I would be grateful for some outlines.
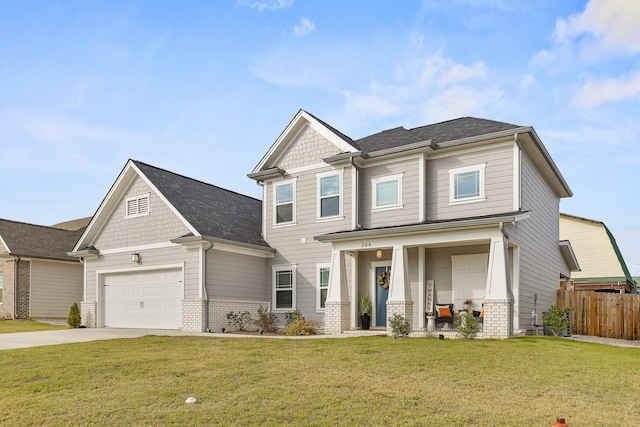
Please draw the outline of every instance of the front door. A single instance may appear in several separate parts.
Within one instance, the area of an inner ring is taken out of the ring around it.
[[[376,297],[375,326],[380,327],[387,327],[387,302],[389,290],[391,266],[387,265],[383,266],[375,266],[375,287],[376,291],[375,293]]]

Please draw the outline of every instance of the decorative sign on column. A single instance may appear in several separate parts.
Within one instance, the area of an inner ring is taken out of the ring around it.
[[[427,280],[426,291],[426,300],[425,309],[427,313],[433,313],[434,307],[434,291],[435,293],[434,284],[434,280]]]

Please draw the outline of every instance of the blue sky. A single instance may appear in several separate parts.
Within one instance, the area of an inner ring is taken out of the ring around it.
[[[0,217],[46,225],[93,214],[129,157],[258,198],[260,190],[247,175],[301,107],[355,139],[396,126],[413,127],[464,116],[482,117],[535,128],[575,194],[561,202],[562,212],[603,221],[613,232],[633,275],[640,275],[639,163],[640,157],[640,2],[633,0],[557,1],[553,0],[347,1],[255,0],[170,2],[148,1],[3,1],[0,17],[0,146],[2,150]]]

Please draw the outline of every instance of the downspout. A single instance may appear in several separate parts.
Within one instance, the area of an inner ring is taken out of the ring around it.
[[[14,270],[14,307],[12,315],[13,320],[19,318],[17,314],[18,310],[18,278],[19,274],[18,269],[18,264],[20,260],[20,256],[16,256],[14,260],[15,261]]]
[[[355,192],[352,196],[354,199],[353,208],[354,212],[353,212],[355,227],[351,227],[354,229],[360,229],[361,225],[359,219],[359,181],[360,167],[356,166],[353,155],[350,159],[350,163],[355,170],[354,178],[354,186]]]
[[[205,304],[205,332],[211,332],[211,329],[209,327],[209,300],[207,290],[207,251],[214,247],[214,243],[210,241],[208,247],[204,250],[203,263],[204,263],[203,270],[204,270],[203,277],[203,293]]]
[[[504,222],[502,220],[499,224],[500,231],[503,236],[504,253],[505,265],[505,269],[507,289],[507,293],[511,307],[510,320],[511,327],[510,328],[509,334],[512,334],[513,328],[513,313],[514,309],[513,305],[514,301],[511,282],[511,270],[509,260],[509,236],[505,228]]]

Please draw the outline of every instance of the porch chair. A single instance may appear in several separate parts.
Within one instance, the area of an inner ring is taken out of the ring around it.
[[[483,328],[484,312],[484,304],[482,304],[482,309],[481,311],[473,310],[472,313],[477,322],[481,329]]]
[[[436,308],[435,312],[436,316],[436,328],[439,329],[438,324],[450,324],[452,329],[454,324],[454,317],[453,304],[436,304]]]

